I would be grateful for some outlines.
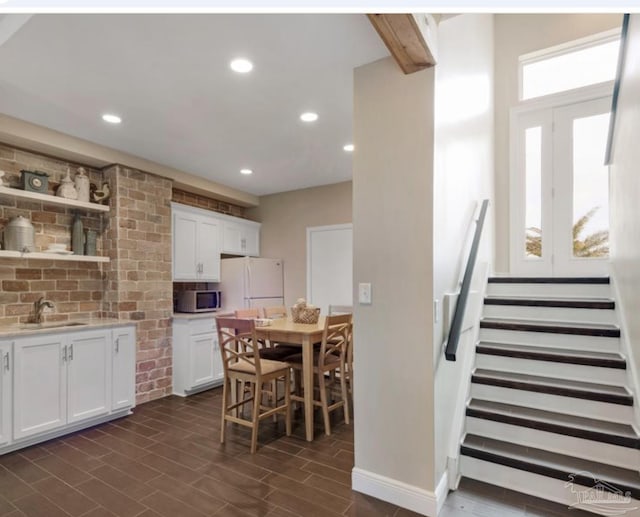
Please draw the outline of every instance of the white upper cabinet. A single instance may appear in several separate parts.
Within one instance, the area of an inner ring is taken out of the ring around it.
[[[259,243],[260,223],[237,218],[229,219],[225,218],[223,221],[223,239],[222,252],[228,254],[247,256],[259,256]]]
[[[202,282],[220,282],[220,253],[243,256],[259,256],[260,232],[260,223],[175,203],[172,203],[172,258],[173,281]]]
[[[214,282],[220,280],[220,244],[221,222],[207,211],[173,203],[172,208],[173,281],[203,281]]]

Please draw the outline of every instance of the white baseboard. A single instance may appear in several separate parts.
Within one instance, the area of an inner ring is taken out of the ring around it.
[[[385,501],[428,517],[436,517],[443,505],[449,490],[446,471],[439,481],[434,492],[355,467],[352,471],[352,488],[356,491]]]

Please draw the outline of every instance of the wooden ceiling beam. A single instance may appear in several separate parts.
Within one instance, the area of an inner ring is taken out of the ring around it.
[[[433,16],[424,14],[392,13],[385,14],[367,14],[370,21],[396,61],[405,74],[410,74],[434,66],[436,62],[436,22]]]

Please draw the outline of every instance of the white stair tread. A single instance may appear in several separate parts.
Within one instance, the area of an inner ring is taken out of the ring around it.
[[[640,474],[636,471],[625,469],[570,456],[563,455],[539,449],[532,448],[474,435],[466,435],[462,444],[462,454],[469,455],[470,450],[501,457],[510,460],[540,467],[544,469],[553,469],[568,474],[588,473],[597,479],[601,479],[625,489],[632,489],[636,498],[640,492]],[[522,470],[537,471],[522,468]]]
[[[600,360],[611,361],[625,361],[624,355],[616,352],[603,352],[584,350],[537,346],[486,341],[480,341],[477,346],[505,352],[507,356],[509,351],[522,354],[539,354],[547,356],[556,356],[559,358],[566,357],[569,359],[573,358],[580,359],[590,359],[594,361]]]
[[[583,430],[591,432],[608,434],[636,440],[640,443],[640,436],[631,425],[623,424],[576,416],[515,405],[477,399],[473,399],[468,403],[467,407],[474,410],[496,413],[509,416]]]

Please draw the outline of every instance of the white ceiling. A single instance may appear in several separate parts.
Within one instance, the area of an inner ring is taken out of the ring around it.
[[[351,155],[341,148],[352,140],[352,68],[389,55],[387,50],[364,14],[335,14],[81,15],[40,15],[32,16],[0,49],[0,112],[164,164],[257,195],[344,181],[351,178]],[[254,71],[245,75],[232,73],[228,62],[239,55],[254,62]],[[105,112],[118,113],[124,120],[118,127],[104,123],[100,117]],[[317,122],[308,125],[299,120],[300,113],[309,109],[320,114]],[[241,167],[255,170],[252,176],[239,175]]]

